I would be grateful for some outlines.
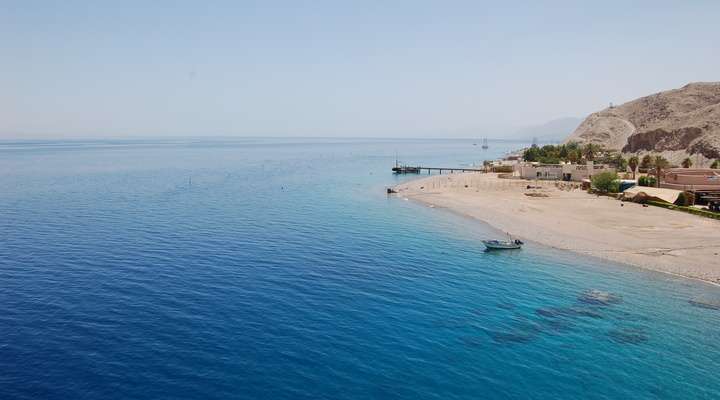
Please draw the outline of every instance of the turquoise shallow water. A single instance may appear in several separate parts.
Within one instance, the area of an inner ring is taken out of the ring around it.
[[[388,174],[397,150],[406,161],[463,165],[520,146],[516,143],[493,143],[486,154],[470,141],[427,141],[287,139],[185,140],[166,141],[74,142],[4,142],[0,150],[0,399],[134,398],[413,399],[523,399],[702,399],[720,398],[720,311],[692,306],[691,299],[720,300],[719,287],[563,253],[531,244],[520,252],[484,253],[478,240],[496,234],[489,226],[383,194],[385,187],[405,178]],[[604,303],[591,295],[599,292],[611,294]]]

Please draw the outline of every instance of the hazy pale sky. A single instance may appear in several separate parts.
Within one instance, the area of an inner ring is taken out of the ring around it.
[[[691,82],[720,80],[720,1],[483,2],[479,1],[209,1],[0,1],[0,138],[31,138],[218,135],[271,136],[344,136],[417,137],[503,136],[520,127],[569,116],[583,117],[606,106]]]

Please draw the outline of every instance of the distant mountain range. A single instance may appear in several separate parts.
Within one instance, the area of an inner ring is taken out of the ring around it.
[[[678,89],[665,91],[637,99],[615,107],[611,107],[589,115],[566,140],[584,143],[590,142],[627,153],[660,152],[675,162],[679,159],[691,155],[701,155],[708,159],[720,159],[720,82],[689,83]]]
[[[572,117],[565,117],[552,120],[546,123],[539,125],[525,127],[517,130],[513,136],[529,140],[535,138],[541,142],[561,142],[571,134],[578,126],[582,122],[582,118]]]

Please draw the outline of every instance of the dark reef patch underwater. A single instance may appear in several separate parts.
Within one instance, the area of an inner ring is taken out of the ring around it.
[[[709,299],[707,298],[699,298],[695,299],[687,300],[692,306],[705,309],[714,310],[720,311],[720,299],[716,298]]]
[[[621,327],[619,328],[613,329],[608,332],[608,336],[615,342],[623,344],[639,344],[647,342],[649,340],[649,336],[646,330],[642,328],[626,327]]]

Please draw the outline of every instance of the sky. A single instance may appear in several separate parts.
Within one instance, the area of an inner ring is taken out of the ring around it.
[[[696,81],[720,81],[720,1],[672,1],[514,2],[390,0],[340,1],[72,1],[0,1],[0,139],[205,136],[452,137],[511,137],[517,129],[567,117],[584,117],[607,106]]]

